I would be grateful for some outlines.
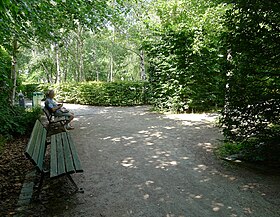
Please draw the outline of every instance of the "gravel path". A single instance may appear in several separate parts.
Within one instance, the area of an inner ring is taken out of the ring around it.
[[[176,217],[241,216],[276,217],[280,216],[279,200],[280,177],[269,173],[262,173],[228,163],[216,158],[213,151],[222,137],[217,128],[213,127],[214,115],[166,115],[149,112],[149,107],[96,107],[72,105],[65,105],[77,115],[74,123],[75,129],[71,133],[76,144],[84,169],[84,173],[73,176],[79,186],[84,188],[85,192],[72,195],[68,197],[59,197],[52,201],[47,210],[48,215],[55,216],[134,217]]]

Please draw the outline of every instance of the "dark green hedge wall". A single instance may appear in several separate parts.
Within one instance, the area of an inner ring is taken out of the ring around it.
[[[54,85],[46,84],[29,84],[22,87],[22,89],[25,95],[30,96],[33,92],[37,91],[41,91],[45,93],[50,89],[54,89],[56,93],[56,99],[60,101],[71,103],[100,106],[129,106],[149,104],[150,100],[149,82],[85,82],[82,83],[72,83],[52,84]]]

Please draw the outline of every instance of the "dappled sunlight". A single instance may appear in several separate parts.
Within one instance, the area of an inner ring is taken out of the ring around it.
[[[210,178],[206,178],[198,181],[201,183],[208,182],[209,182],[213,179]]]
[[[231,175],[225,174],[220,173],[220,175],[224,178],[228,179],[230,181],[235,181],[237,178]]]
[[[249,183],[247,184],[246,184],[242,186],[241,185],[241,190],[244,191],[252,190],[258,188],[259,186],[259,184],[257,183]]]
[[[155,144],[152,142],[147,141],[145,144],[148,146],[153,146]]]
[[[152,137],[156,137],[158,139],[165,138],[167,137],[163,136],[163,132],[159,131],[155,131],[154,128],[150,128],[150,130],[142,130],[137,133],[142,134],[143,134],[143,136],[147,138],[148,136],[151,140],[155,139]]]
[[[78,117],[75,121],[84,123],[79,126],[87,137],[93,136],[94,140],[88,140],[87,146],[95,148],[94,156],[101,162],[92,166],[98,168],[98,172],[94,177],[102,176],[108,183],[104,186],[105,194],[111,195],[109,188],[113,192],[124,192],[125,198],[129,197],[130,192],[136,194],[138,203],[151,204],[156,207],[166,206],[165,212],[160,216],[189,216],[186,212],[174,212],[175,208],[183,210],[185,206],[194,206],[197,212],[192,212],[200,216],[223,216],[226,212],[227,216],[236,216],[236,209],[238,205],[224,202],[221,198],[230,196],[231,191],[245,194],[257,191],[259,186],[254,182],[243,183],[234,175],[219,168],[209,160],[213,157],[215,147],[216,137],[212,135],[218,133],[206,115],[182,116],[173,115],[169,117],[155,114],[153,118],[137,117],[141,112],[134,114],[132,108],[124,112],[118,112],[119,108],[104,112],[102,116]],[[137,210],[128,208],[125,216],[131,216],[139,214],[145,214]],[[241,215],[253,212],[249,205],[241,207]],[[126,122],[129,116],[138,122],[131,124]],[[236,186],[227,193],[225,185],[233,185]],[[117,181],[113,180],[115,174],[122,176]],[[91,162],[93,158],[89,157],[87,164]],[[227,184],[220,186],[220,181]],[[97,186],[103,186],[101,181]],[[206,215],[199,211],[204,210]]]
[[[167,214],[166,217],[186,217],[183,215],[179,215],[171,214]]]
[[[245,208],[243,208],[245,214],[252,214],[253,212],[253,210],[251,208],[247,207]]]
[[[132,157],[129,157],[125,158],[125,159],[121,161],[121,165],[124,167],[129,168],[135,168],[133,169],[138,168],[134,165],[135,161]]]
[[[108,140],[113,138],[110,136],[106,137],[101,139],[104,140]]]
[[[213,152],[213,151],[215,147],[213,146],[214,145],[208,142],[204,143],[198,143],[197,146],[201,147],[208,152]]]
[[[212,202],[212,207],[214,212],[217,212],[221,210],[224,206],[224,204],[222,203],[216,202]]]
[[[183,125],[190,126],[192,126],[199,122],[202,123],[215,123],[216,119],[218,118],[218,114],[208,113],[199,114],[195,114],[191,113],[193,114],[166,114],[164,118],[175,120],[177,120],[182,121]]]
[[[168,171],[169,169],[169,168],[178,166],[180,164],[179,160],[172,157],[172,152],[170,151],[164,151],[157,149],[152,151],[155,153],[151,155],[147,158],[145,158],[149,164],[147,165],[152,165],[157,169],[162,169]]]
[[[193,168],[193,170],[199,172],[200,173],[206,170],[207,170],[208,167],[205,165],[201,165],[203,164],[196,166],[198,167]]]
[[[188,193],[189,198],[196,199],[196,200],[201,199],[205,198],[204,197],[202,194],[198,194]]]
[[[156,168],[159,169],[157,168],[161,169],[165,169],[169,170],[168,169],[167,167],[177,166],[178,164],[178,162],[176,161],[164,161],[157,159],[159,160],[156,160],[155,164],[157,164]]]
[[[176,127],[172,126],[174,127],[168,126],[162,128],[166,129],[171,130],[173,129],[176,129]]]
[[[149,113],[150,106],[144,106],[124,107],[103,106],[93,106],[76,104],[64,103],[64,107],[65,107],[75,114],[75,117],[81,117],[98,115],[102,115],[111,114],[105,117],[108,119],[115,118],[116,116],[120,118],[121,117],[125,114],[129,114],[135,116],[143,116]],[[144,112],[143,110],[144,107]]]

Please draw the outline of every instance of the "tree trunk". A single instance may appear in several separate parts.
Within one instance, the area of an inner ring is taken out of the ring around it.
[[[96,81],[99,81],[99,71],[97,69],[96,74]]]
[[[15,99],[17,83],[17,73],[16,69],[17,61],[18,43],[16,39],[13,40],[13,44],[12,49],[13,47],[12,54],[12,60],[11,75],[11,79],[13,84],[11,94],[10,100],[10,104],[13,105],[15,104]]]
[[[79,49],[80,53],[79,58],[79,67],[80,81],[84,81],[85,79],[84,71],[83,58],[83,40],[84,39],[80,38],[79,45],[80,48]]]
[[[141,59],[140,66],[141,80],[146,80],[146,76],[145,65],[144,52],[145,51],[141,50],[140,55],[140,61]]]
[[[66,63],[66,68],[64,70],[64,82],[66,83],[67,82],[68,70],[68,59]]]
[[[60,65],[59,49],[59,45],[57,44],[55,45],[56,59],[56,83],[60,84],[59,83],[61,82],[61,78]]]
[[[42,63],[41,64],[43,67],[47,75],[47,79],[48,83],[52,83],[52,76],[50,71],[49,73],[49,71],[45,65],[46,64]]]
[[[67,82],[68,70],[69,54],[67,51],[68,49],[68,42],[66,39],[64,43],[64,48],[65,50],[63,56],[62,55],[62,60],[64,63],[62,78],[63,82],[67,83],[65,82]]]
[[[109,81],[112,82],[113,80],[113,54],[111,54],[110,57],[110,68]]]
[[[75,61],[77,68],[76,67],[77,76],[76,74],[77,80],[78,81],[84,81],[85,79],[84,71],[83,58],[83,48],[84,44],[82,36],[83,30],[82,26],[78,24],[76,35],[77,42],[76,45],[76,61]]]
[[[79,55],[80,51],[79,53],[79,28],[78,31],[77,37],[76,50],[76,63],[77,69],[76,67],[77,78],[78,83],[80,80],[80,72],[79,59],[80,61]]]
[[[229,111],[229,108],[230,104],[229,100],[230,92],[230,82],[232,75],[232,71],[230,65],[231,67],[232,61],[232,57],[231,50],[228,50],[227,53],[227,61],[228,67],[226,77],[225,95],[224,112],[226,115]]]

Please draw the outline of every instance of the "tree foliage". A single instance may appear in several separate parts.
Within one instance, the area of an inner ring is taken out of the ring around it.
[[[158,107],[162,109],[172,110],[176,112],[189,111],[205,111],[223,105],[224,70],[223,69],[224,61],[223,57],[224,53],[221,37],[224,32],[223,21],[223,15],[226,10],[226,6],[222,4],[215,4],[210,1],[156,1],[155,15],[153,13],[153,21],[150,22],[151,33],[145,42],[145,48],[149,58],[150,68],[150,79],[155,95],[155,102]]]
[[[11,58],[7,52],[4,48],[0,46],[0,101],[4,101],[3,102],[8,100],[8,93],[12,86],[10,78],[10,74],[11,74],[10,68]]]
[[[103,29],[96,33],[88,31],[83,31],[79,37],[76,31],[71,31],[61,40],[59,48],[60,70],[61,82],[84,81],[110,81],[110,69],[112,64],[113,77],[113,81],[119,81],[123,80],[128,81],[132,81],[141,80],[140,75],[140,59],[138,54],[131,50],[135,48],[137,51],[137,47],[126,39],[121,32],[116,30],[114,34],[114,40],[112,40],[112,31],[108,29]],[[42,45],[32,46],[32,50],[26,48],[19,56],[19,68],[21,71],[21,75],[25,81],[30,83],[35,82],[41,82],[56,83],[57,74],[56,53],[55,46],[43,43]],[[82,41],[82,47],[78,43]],[[111,57],[113,61],[111,62]]]
[[[93,83],[89,81],[132,81],[145,79],[147,70],[154,105],[160,109],[176,112],[208,111],[214,108],[222,108],[220,123],[227,141],[243,144],[251,150],[265,144],[278,144],[280,129],[279,65],[280,19],[280,7],[278,2],[273,0],[181,0],[93,1],[74,0],[28,1],[2,0],[0,6],[0,39],[7,52],[1,49],[1,61],[18,63],[22,80],[30,82],[61,83],[57,85],[70,94],[65,97],[79,103],[104,105],[103,98],[108,104],[129,105],[130,97],[122,103],[122,97],[127,96],[119,88],[131,93],[131,98],[141,96],[140,91],[132,92],[128,85],[139,90],[146,89],[147,82],[142,86],[135,83]],[[15,87],[16,82],[12,82],[10,77],[17,78],[1,63],[2,71],[0,81],[6,91]],[[85,82],[75,87],[67,83],[73,81]],[[71,88],[78,90],[71,94]],[[16,67],[12,67],[14,73]]]
[[[280,99],[279,94],[280,84],[279,80],[280,72],[279,63],[280,65],[280,50],[279,46],[280,38],[280,7],[278,2],[274,1],[256,1],[248,0],[244,1],[234,1],[232,9],[228,10],[226,18],[226,24],[228,31],[226,41],[230,57],[227,68],[228,72],[226,96],[227,102],[222,114],[221,124],[225,127],[223,131],[228,140],[237,142],[257,139],[256,145],[265,144],[273,144],[279,142],[280,124],[280,106],[279,108]]]

